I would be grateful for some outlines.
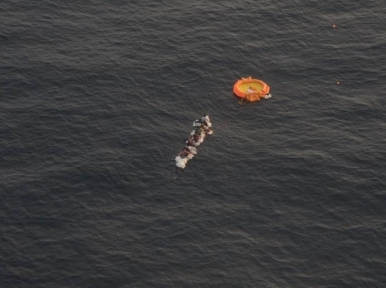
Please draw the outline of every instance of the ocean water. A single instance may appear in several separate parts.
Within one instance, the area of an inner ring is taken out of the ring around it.
[[[216,3],[205,1],[9,1],[0,4],[0,157],[0,287],[273,287],[386,287],[386,171],[385,98],[386,60],[385,3],[379,0],[335,1],[223,1]],[[214,132],[199,148],[198,155],[178,174],[173,160],[192,129],[192,122],[204,113],[210,113]],[[246,75],[261,79],[270,85],[273,98],[240,106],[232,93],[232,85]]]

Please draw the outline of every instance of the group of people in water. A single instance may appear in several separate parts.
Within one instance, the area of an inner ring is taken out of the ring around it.
[[[188,160],[192,159],[197,152],[197,147],[203,142],[206,135],[210,135],[214,133],[211,128],[212,125],[208,114],[204,114],[200,119],[193,121],[193,125],[195,128],[190,134],[188,139],[185,141],[185,145],[183,149],[177,156],[175,159],[176,161],[176,167],[184,169]]]

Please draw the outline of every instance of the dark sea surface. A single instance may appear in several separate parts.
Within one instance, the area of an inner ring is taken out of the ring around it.
[[[0,288],[47,287],[310,287],[386,287],[386,3],[380,0],[334,1],[239,1],[44,1],[8,0],[0,3],[0,233]],[[214,132],[199,148],[199,153],[177,174],[174,159],[192,129],[192,122],[206,112],[210,114]],[[241,106],[231,92],[237,79],[248,76],[262,79],[271,86],[273,98]]]

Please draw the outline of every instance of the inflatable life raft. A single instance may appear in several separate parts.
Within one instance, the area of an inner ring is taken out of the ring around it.
[[[261,80],[257,79],[253,79],[252,77],[247,77],[249,78],[243,78],[237,81],[234,85],[233,89],[233,93],[238,97],[244,99],[244,100],[249,102],[260,101],[261,98],[269,98],[270,96],[269,91],[270,93],[270,88],[266,83]]]

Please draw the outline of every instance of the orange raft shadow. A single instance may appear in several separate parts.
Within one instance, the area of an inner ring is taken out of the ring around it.
[[[244,100],[249,102],[260,101],[260,98],[264,97],[264,96],[269,94],[270,88],[267,84],[262,81],[258,79],[254,79],[251,77],[247,77],[249,78],[243,78],[237,81],[234,85],[233,89],[233,93],[238,97],[244,99]]]

